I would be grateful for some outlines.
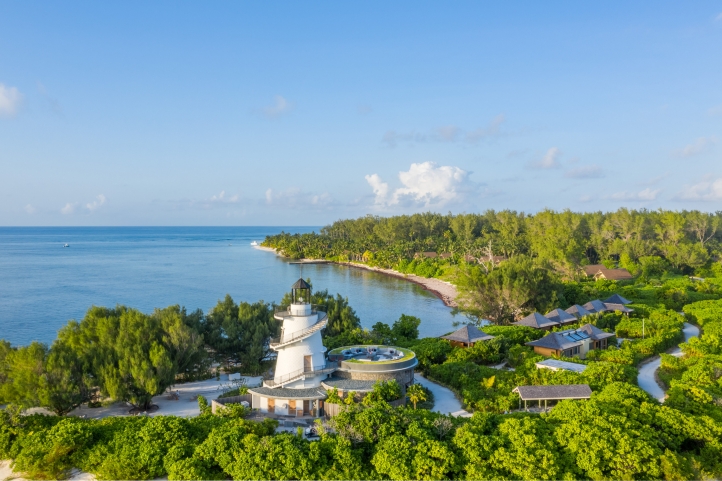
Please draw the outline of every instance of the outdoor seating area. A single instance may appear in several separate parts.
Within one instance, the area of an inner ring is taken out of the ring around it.
[[[343,360],[355,359],[355,360],[368,362],[373,361],[385,361],[394,360],[402,358],[405,354],[397,348],[378,346],[365,346],[359,347],[357,346],[340,351],[343,356]]]

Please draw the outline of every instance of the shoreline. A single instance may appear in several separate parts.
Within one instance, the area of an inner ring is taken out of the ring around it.
[[[457,299],[459,294],[457,288],[451,283],[434,278],[428,278],[417,276],[413,274],[406,274],[390,269],[369,266],[365,264],[350,262],[340,262],[330,261],[323,259],[302,259],[294,262],[298,264],[321,264],[319,263],[339,265],[348,267],[362,269],[405,280],[413,283],[419,286],[433,294],[438,298],[448,307],[453,308],[458,307]],[[254,248],[265,251],[274,253],[279,256],[284,257],[273,248],[261,246],[254,246]]]

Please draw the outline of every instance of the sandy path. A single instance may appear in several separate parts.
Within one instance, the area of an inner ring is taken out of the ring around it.
[[[655,375],[661,364],[661,356],[655,356],[652,360],[642,365],[639,369],[638,379],[637,377],[639,387],[661,402],[665,400],[665,392],[656,380]],[[699,336],[699,328],[689,323],[685,323],[683,331],[686,343],[690,338]],[[678,346],[667,352],[675,357],[681,357],[683,353]]]
[[[422,374],[414,373],[415,382],[430,390],[434,396],[434,406],[433,410],[442,414],[450,414],[459,417],[470,417],[471,413],[467,412],[451,390],[425,378]]]

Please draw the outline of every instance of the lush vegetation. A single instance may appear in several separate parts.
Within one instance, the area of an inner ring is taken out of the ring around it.
[[[351,405],[326,426],[319,426],[320,439],[311,441],[296,433],[275,434],[275,420],[255,423],[230,415],[224,417],[207,414],[189,419],[166,416],[113,418],[93,420],[35,415],[22,417],[11,411],[0,412],[0,458],[14,458],[15,469],[35,479],[57,479],[66,476],[74,466],[103,479],[152,479],[168,475],[169,479],[489,479],[707,479],[722,475],[722,428],[708,417],[686,413],[651,400],[643,391],[626,383],[613,382],[594,394],[590,401],[563,401],[547,414],[520,413],[501,415],[478,412],[472,419],[454,418],[411,407],[393,409],[381,401],[368,406]]]

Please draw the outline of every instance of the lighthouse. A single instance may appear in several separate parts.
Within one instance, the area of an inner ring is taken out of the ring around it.
[[[326,349],[322,342],[321,330],[326,326],[328,318],[326,313],[316,309],[310,304],[311,292],[311,287],[304,279],[299,279],[292,287],[292,303],[281,311],[275,313],[273,317],[282,322],[281,336],[270,341],[270,348],[278,352],[275,371],[273,380],[265,381],[264,386],[274,388],[280,387],[291,388],[311,388],[320,386],[322,380],[333,370],[333,366],[327,365],[325,358]]]

